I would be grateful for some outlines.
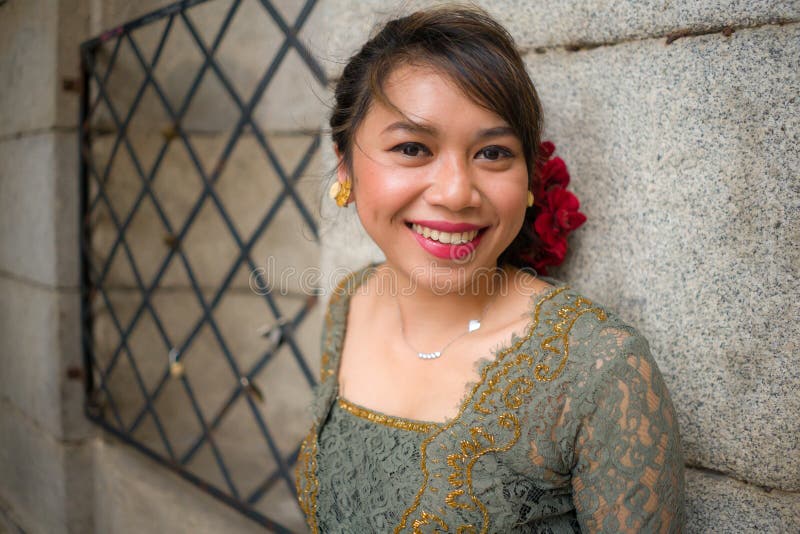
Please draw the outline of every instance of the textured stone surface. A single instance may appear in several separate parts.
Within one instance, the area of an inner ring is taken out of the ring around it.
[[[680,40],[668,46],[658,39],[575,53],[561,51],[527,55],[527,63],[545,105],[548,138],[553,139],[573,174],[573,187],[589,220],[576,234],[564,277],[618,311],[645,333],[671,388],[681,424],[688,462],[735,474],[735,478],[786,489],[800,490],[800,435],[797,357],[798,322],[797,289],[800,192],[795,174],[800,165],[797,143],[800,138],[799,63],[800,24],[738,31],[728,38],[718,34]]]
[[[800,4],[790,0],[751,2],[744,0],[709,0],[701,2],[665,2],[661,0],[630,1],[596,0],[589,2],[562,0],[544,3],[522,0],[480,1],[474,2],[488,11],[509,30],[522,49],[545,47],[617,42],[687,31],[694,33],[716,31],[726,26],[741,27],[800,19]],[[382,0],[328,0],[321,5],[328,23],[335,30],[310,37],[311,44],[332,75],[337,75],[347,58],[358,49],[374,27],[392,18],[410,13],[417,9],[443,3],[429,0],[415,0],[386,2]]]
[[[78,287],[78,265],[75,259],[78,248],[78,214],[77,159],[75,139],[72,135],[58,133],[38,135],[0,141],[0,268],[21,278],[53,286]]]
[[[80,380],[67,380],[67,370],[71,367],[82,369],[82,359],[80,350],[79,303],[77,292],[60,292],[0,276],[0,292],[3,296],[3,306],[0,312],[0,398],[14,404],[26,416],[58,438],[72,440],[87,436],[91,430],[82,412],[83,386]]]
[[[263,528],[150,459],[113,439],[108,438],[98,443],[96,454],[95,509],[95,531],[104,533],[155,532],[167,531],[201,533],[252,533],[263,532]],[[291,529],[296,525],[288,524]]]
[[[796,493],[788,493],[777,490],[767,491],[759,487],[741,482],[730,478],[693,469],[686,469],[687,495],[686,503],[687,519],[686,532],[699,534],[710,533],[739,533],[744,532],[778,534],[800,531],[800,495]]]
[[[52,125],[56,107],[53,95],[56,85],[55,48],[57,17],[57,10],[47,8],[44,0],[26,2],[8,2],[0,7],[0,54],[0,73],[3,79],[2,96],[0,100],[0,135],[32,130]]]
[[[48,429],[33,421],[3,398],[0,402],[0,489],[0,501],[7,503],[11,508],[13,521],[30,534],[48,534],[58,532],[92,532],[93,473],[92,448],[88,441],[70,442],[57,441],[50,433]]]
[[[88,0],[61,0],[57,2],[41,0],[20,2],[4,2],[0,7],[0,74],[2,81],[2,97],[0,101],[0,136],[33,131],[56,126],[73,126],[77,123],[78,103],[77,92],[64,90],[64,81],[77,81],[79,76],[79,59],[78,44],[87,37],[88,23]]]

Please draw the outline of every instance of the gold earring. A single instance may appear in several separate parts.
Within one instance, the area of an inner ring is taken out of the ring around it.
[[[532,192],[528,190],[527,195],[527,205],[528,207],[532,207],[534,203],[534,196]]]
[[[328,193],[329,197],[334,200],[339,207],[347,207],[351,190],[351,182],[348,178],[343,184],[337,180],[334,181],[331,186]]]

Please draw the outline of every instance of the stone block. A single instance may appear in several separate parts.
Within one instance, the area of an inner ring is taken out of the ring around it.
[[[640,41],[579,52],[552,51],[527,55],[527,65],[545,105],[547,132],[570,168],[575,191],[589,220],[574,236],[565,267],[558,274],[618,312],[646,335],[669,385],[679,416],[688,463],[732,474],[735,478],[792,491],[800,489],[800,450],[796,445],[800,431],[796,340],[800,337],[796,310],[798,247],[800,198],[794,173],[800,168],[798,94],[800,26],[794,24],[736,31],[730,38],[718,34],[682,39],[668,46],[661,40]]]
[[[2,269],[24,279],[47,285],[73,288],[78,286],[78,218],[77,148],[74,136],[60,133],[30,136],[0,141],[0,265]]]
[[[8,2],[0,7],[0,51],[0,74],[3,80],[2,97],[0,101],[0,137],[20,132],[44,128],[53,124],[56,106],[53,89],[57,87],[56,52],[58,20],[58,11],[47,7],[51,2],[36,0],[27,2]]]
[[[683,32],[700,33],[720,30],[726,26],[737,28],[781,22],[797,21],[800,17],[800,6],[793,1],[743,2],[739,0],[712,0],[701,2],[665,2],[657,0],[615,2],[610,0],[599,0],[580,2],[565,0],[543,3],[515,0],[492,1],[481,0],[474,3],[485,9],[510,31],[520,48],[527,50],[543,47],[570,46],[619,42]],[[386,2],[379,0],[331,0],[320,5],[329,30],[309,37],[310,45],[322,60],[331,77],[337,77],[347,58],[361,46],[373,29],[386,21],[442,2],[430,0],[417,0]]]
[[[98,447],[95,489],[95,528],[97,532],[117,533],[140,532],[247,533],[263,532],[262,527],[147,457],[120,443],[116,439],[110,438],[100,442]],[[291,505],[296,509],[291,521],[281,523],[293,531],[302,532],[306,529],[295,499]]]
[[[232,131],[242,111],[228,92],[231,87],[235,90],[241,105],[246,106],[251,100],[257,86],[269,68],[284,40],[284,33],[258,0],[246,0],[240,4],[213,57],[226,81],[221,80],[213,66],[206,71],[181,123],[186,130],[208,133]],[[204,56],[185,20],[189,21],[209,51],[230,8],[231,2],[206,2],[186,10],[186,18],[176,17],[153,74],[176,114],[183,105],[184,99],[204,62]],[[325,111],[324,86],[316,80],[294,49],[290,49],[253,111],[253,117],[261,130],[282,131],[317,130]],[[106,86],[113,107],[121,122],[131,106],[146,75],[127,39],[121,46]],[[103,6],[99,19],[104,31],[163,6],[164,2],[131,3],[113,1]],[[149,63],[168,21],[164,17],[132,31],[132,37]],[[170,122],[169,116],[153,88],[149,86],[135,112],[137,120],[148,122]],[[297,2],[274,2],[285,23],[292,27],[302,4]],[[116,127],[106,103],[102,102],[93,118],[94,127],[105,129]],[[100,73],[104,73],[116,41],[111,39],[95,52]]]
[[[14,405],[29,418],[58,439],[73,440],[84,438],[92,431],[83,414],[83,385],[80,378],[68,379],[68,369],[73,368],[79,371],[82,367],[82,354],[80,344],[80,324],[79,297],[76,291],[59,292],[6,277],[0,277],[0,292],[3,296],[3,308],[0,312],[0,337],[2,344],[0,351],[0,398]]]
[[[800,531],[800,495],[776,490],[768,491],[759,487],[716,474],[694,469],[686,469],[687,492],[686,505],[687,519],[686,532],[702,534],[709,533],[728,533],[755,532],[767,534],[780,534]]]
[[[61,0],[56,2],[41,0],[23,2],[4,2],[0,9],[0,74],[3,80],[3,95],[0,101],[0,137],[58,126],[64,127],[75,126],[78,118],[78,93],[76,83],[79,79],[79,43],[88,37],[88,0]]]
[[[81,71],[80,44],[90,37],[90,25],[91,11],[98,3],[91,0],[58,0],[58,28],[56,48],[54,52],[56,79],[56,84],[51,87],[56,106],[55,113],[55,126],[63,128],[74,128],[78,124],[79,118]]]
[[[91,441],[65,442],[55,439],[49,430],[31,419],[3,398],[0,403],[0,501],[6,502],[13,511],[14,522],[29,533],[92,532],[93,468],[93,449]]]
[[[136,264],[137,272],[146,285],[150,284],[168,253],[171,240],[184,225],[202,191],[202,179],[183,143],[176,138],[171,144],[152,183],[152,189],[169,226],[165,224],[151,198],[147,195],[125,231],[126,241]],[[242,245],[248,242],[285,188],[278,174],[253,136],[249,135],[241,138],[226,162],[213,188]],[[238,268],[231,286],[242,289],[250,287],[250,280],[255,270],[269,271],[272,278],[287,275],[283,293],[309,294],[299,274],[318,265],[319,244],[292,196],[286,196],[267,227],[254,242],[250,255],[254,265],[246,263]],[[200,287],[218,287],[230,270],[239,253],[239,247],[221,212],[211,198],[207,198],[194,219],[181,245]],[[112,164],[104,188],[120,227],[129,215],[143,184],[126,149],[121,147]],[[93,255],[98,271],[108,259],[118,232],[107,204],[101,201],[91,218]],[[293,184],[298,199],[314,224],[318,224],[322,192],[318,158],[314,157]],[[269,136],[268,140],[289,180],[311,144],[310,136]],[[192,148],[210,180],[228,136],[191,136]],[[119,247],[112,260],[106,283],[113,287],[135,287],[136,277],[124,248]],[[162,141],[159,133],[132,136],[132,143],[144,169],[149,170]],[[180,257],[174,256],[161,281],[161,287],[188,287],[190,283]],[[113,141],[110,135],[95,139],[95,158],[102,175]],[[97,186],[94,180],[92,196],[97,195]]]

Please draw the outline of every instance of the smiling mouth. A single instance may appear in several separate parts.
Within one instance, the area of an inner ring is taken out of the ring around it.
[[[414,223],[406,223],[406,226],[418,234],[426,238],[443,244],[458,245],[468,243],[474,240],[478,235],[483,233],[487,229],[485,228],[463,232],[446,232],[433,229]]]

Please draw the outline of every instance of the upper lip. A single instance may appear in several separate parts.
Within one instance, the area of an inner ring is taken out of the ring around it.
[[[430,228],[435,230],[453,233],[454,232],[464,232],[481,229],[482,227],[477,225],[466,223],[459,223],[437,220],[413,220],[408,222],[411,224],[416,224]]]

